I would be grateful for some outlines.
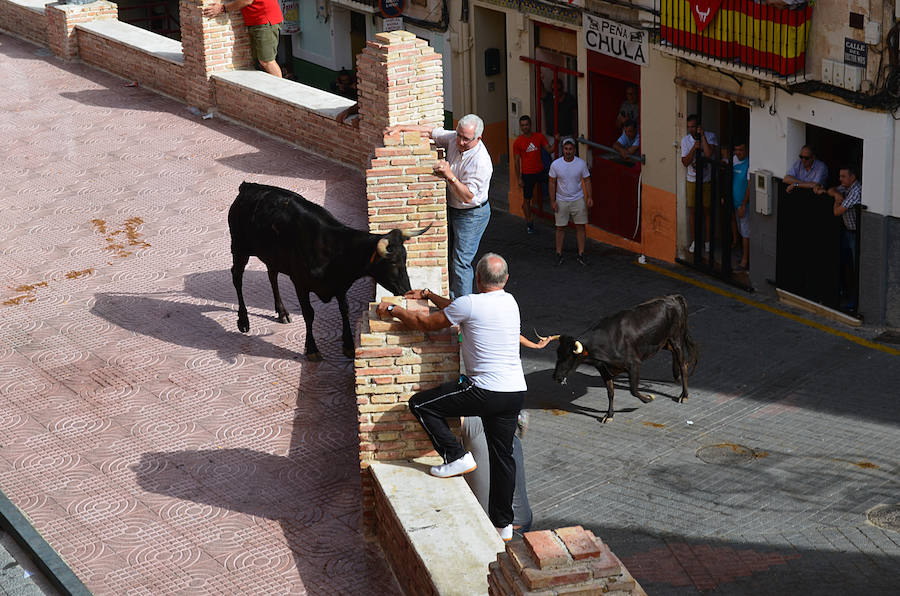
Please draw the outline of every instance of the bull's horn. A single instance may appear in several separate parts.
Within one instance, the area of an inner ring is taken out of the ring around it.
[[[539,335],[535,328],[535,334],[538,338],[541,342],[542,341],[546,339],[549,341],[559,340],[560,336],[561,335],[552,335],[548,337],[543,337]]]
[[[423,234],[428,231],[433,224],[431,221],[426,227],[419,230],[407,231],[402,231],[402,236],[403,234],[404,239],[409,239]]]
[[[583,346],[580,342],[576,340],[575,343],[574,354],[581,354],[584,350]]]
[[[389,242],[388,238],[382,238],[378,240],[376,247],[376,252],[380,257],[385,258],[388,256],[388,250]]]

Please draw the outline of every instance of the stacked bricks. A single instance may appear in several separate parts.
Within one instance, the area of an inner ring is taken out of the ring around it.
[[[0,0],[0,28],[5,31],[15,36],[20,37],[43,46],[49,45],[47,35],[47,20],[44,6],[34,7],[30,5],[23,5],[17,2],[8,0]]]
[[[623,566],[620,561],[601,540],[580,526],[559,528],[554,531],[547,530],[525,533],[523,541],[515,541],[507,543],[505,552],[499,553],[497,561],[490,564],[488,579],[490,596],[504,596],[514,594],[518,596],[589,595],[647,595]]]
[[[124,43],[118,42],[81,28],[78,34],[78,52],[82,61],[119,75],[129,80],[137,82],[143,87],[149,88],[184,102],[184,80],[182,64],[134,48]]]
[[[384,137],[384,147],[376,148],[370,167],[366,172],[369,229],[373,233],[385,233],[395,228],[406,230],[420,229],[432,223],[429,231],[406,242],[407,268],[440,268],[441,288],[432,288],[441,295],[449,295],[447,251],[446,183],[433,175],[433,166],[438,158],[437,153],[431,146],[429,138],[417,132],[407,132]]]
[[[77,34],[75,28],[77,24],[100,20],[118,20],[118,14],[117,5],[103,0],[98,0],[92,3],[79,5],[50,4],[45,7],[48,46],[55,55],[63,59],[68,60],[75,58],[79,54]]]
[[[455,327],[436,331],[426,332],[410,330],[398,321],[378,319],[373,302],[370,306],[368,318],[363,320],[355,359],[356,391],[358,410],[358,428],[363,491],[363,520],[367,536],[372,537],[375,531],[376,509],[374,482],[368,468],[373,461],[403,461],[434,453],[430,440],[408,408],[408,399],[413,393],[459,378],[459,359],[458,331]],[[412,310],[429,310],[428,302],[424,300],[406,300],[400,297],[387,298]]]
[[[231,70],[250,68],[251,58],[248,32],[240,12],[227,12],[212,19],[208,19],[202,15],[204,0],[180,0],[180,18],[184,64],[185,99],[188,104],[203,110],[207,110],[215,106],[214,90],[209,78],[212,74]]]
[[[443,123],[443,81],[441,56],[423,40],[405,30],[376,34],[357,58],[358,84],[358,102],[361,119],[360,129],[365,147],[376,147],[382,145],[382,133],[385,127],[395,124],[425,124],[437,127]]]

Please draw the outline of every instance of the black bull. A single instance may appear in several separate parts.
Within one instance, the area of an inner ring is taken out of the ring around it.
[[[674,380],[681,379],[682,391],[678,401],[683,402],[688,399],[687,376],[693,372],[697,362],[697,348],[690,336],[688,328],[686,300],[680,295],[671,295],[650,300],[630,309],[605,317],[591,327],[583,338],[579,339],[566,335],[558,336],[557,361],[553,376],[557,382],[565,383],[567,376],[581,364],[589,364],[596,367],[606,384],[609,403],[608,411],[601,422],[613,420],[614,390],[613,378],[623,372],[628,372],[631,394],[647,404],[653,396],[642,394],[638,391],[640,364],[663,348],[669,350],[673,356],[672,369]]]
[[[406,267],[405,239],[425,233],[430,226],[416,232],[407,232],[396,229],[386,234],[374,234],[350,228],[341,223],[322,207],[308,201],[299,194],[277,187],[243,182],[228,214],[233,261],[232,275],[239,302],[238,327],[241,332],[249,332],[250,325],[242,291],[242,277],[250,256],[256,256],[266,265],[279,323],[290,323],[290,317],[282,302],[277,282],[278,272],[289,276],[295,288],[306,324],[305,354],[309,360],[322,360],[312,333],[314,312],[308,295],[313,291],[323,303],[336,296],[341,315],[343,352],[347,357],[354,357],[354,341],[349,322],[346,292],[359,277],[370,276],[394,295],[401,295],[411,289]]]

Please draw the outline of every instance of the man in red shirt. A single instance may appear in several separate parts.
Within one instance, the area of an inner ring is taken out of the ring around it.
[[[531,204],[535,185],[542,184],[546,189],[546,173],[541,153],[541,148],[551,155],[552,150],[545,136],[539,132],[532,132],[532,124],[530,116],[524,114],[519,121],[522,133],[514,142],[513,149],[517,182],[523,193],[523,211],[527,224],[527,230],[530,235],[535,233]]]
[[[210,19],[229,11],[241,11],[250,37],[251,53],[266,72],[280,78],[282,77],[281,69],[276,60],[280,31],[280,25],[284,20],[278,0],[232,0],[217,4],[211,4],[203,9],[203,15]]]

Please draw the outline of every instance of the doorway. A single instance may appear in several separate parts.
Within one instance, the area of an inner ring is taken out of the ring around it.
[[[476,6],[474,13],[474,46],[475,68],[474,76],[475,90],[475,112],[484,120],[484,130],[481,140],[486,146],[495,166],[508,164],[507,83],[506,53],[506,18],[505,13]]]

